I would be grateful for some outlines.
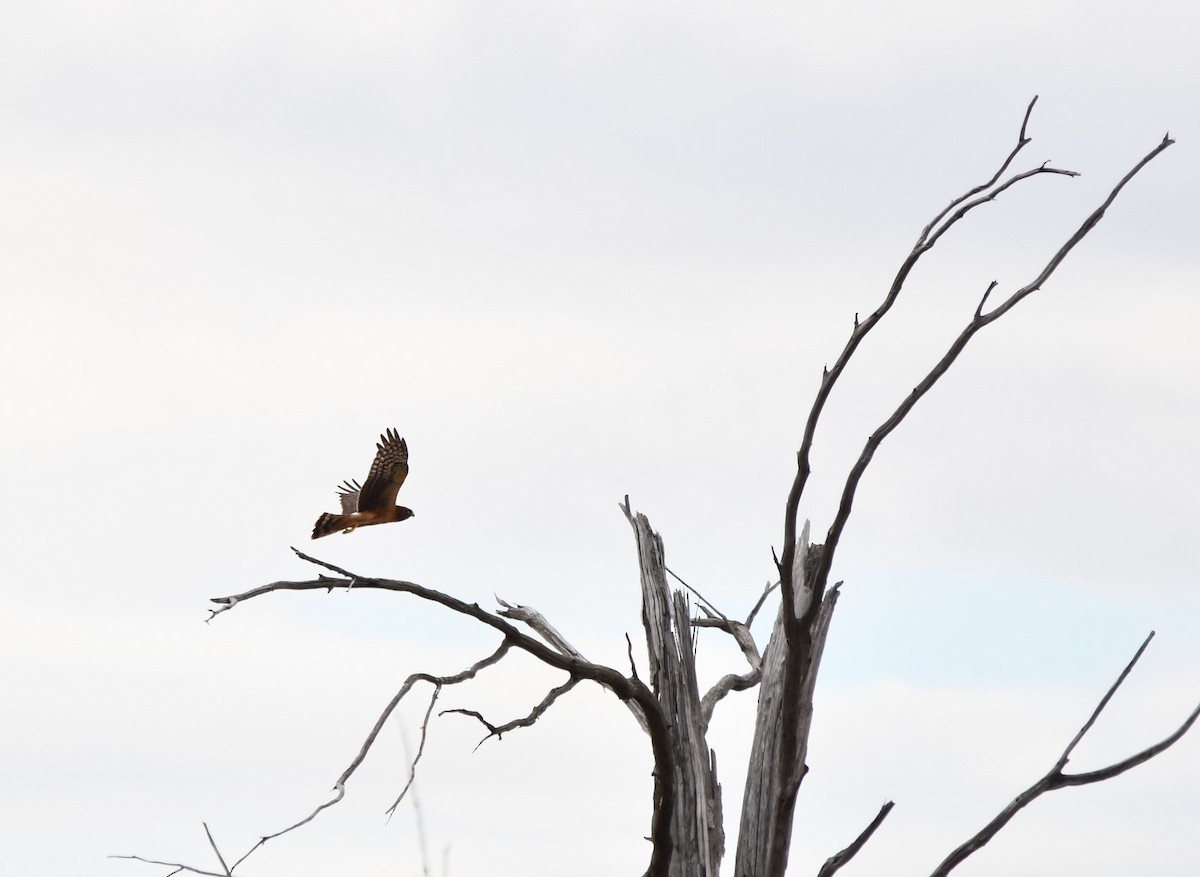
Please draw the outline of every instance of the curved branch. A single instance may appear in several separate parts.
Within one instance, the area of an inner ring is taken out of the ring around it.
[[[983,317],[986,322],[990,322],[1000,317],[1024,298],[1041,287],[1045,283],[1075,246],[1098,224],[1121,191],[1147,164],[1176,142],[1167,133],[1158,145],[1143,157],[1117,184],[1099,207],[1093,211],[1070,238],[1063,244],[1033,281],[1015,292],[1001,305]]]
[[[444,593],[408,581],[363,577],[294,549],[294,553],[302,559],[336,573],[344,578],[321,577],[307,581],[279,581],[238,594],[211,599],[222,608],[213,611],[212,617],[245,601],[271,593],[292,590],[331,590],[335,588],[362,588],[408,593],[476,620],[500,632],[508,645],[522,650],[546,664],[579,678],[594,681],[610,689],[623,701],[637,703],[646,719],[654,762],[655,789],[651,831],[652,849],[646,877],[666,877],[672,853],[670,827],[674,805],[674,778],[677,767],[667,719],[651,689],[637,678],[627,678],[617,670],[562,653],[521,631],[504,619],[483,609],[477,603],[468,603]]]
[[[1182,738],[1200,717],[1200,705],[1198,705],[1179,728],[1161,741],[1119,762],[1102,769],[1078,774],[1063,774],[1057,785],[1066,786],[1084,785],[1106,780],[1116,776],[1153,758]]]
[[[752,669],[760,666],[761,658],[758,648],[748,627],[743,623],[731,620],[723,616],[719,618],[713,617],[694,618],[690,621],[694,628],[714,628],[725,632],[732,636]]]
[[[762,671],[760,666],[745,674],[728,674],[720,678],[701,699],[701,711],[703,727],[707,729],[712,717],[716,704],[731,692],[747,690],[759,684],[762,678]]]
[[[428,725],[434,708],[443,686],[439,684],[434,687],[421,724],[421,733],[416,754],[410,764],[409,777],[399,795],[386,811],[389,819],[415,783],[417,766],[423,755],[428,735]]]
[[[496,726],[488,721],[478,711],[461,708],[443,710],[439,715],[458,714],[475,718],[488,730],[488,734],[477,744],[476,749],[492,737],[502,738],[503,733],[522,727],[530,727],[540,718],[559,697],[574,688],[580,680],[572,675],[565,683],[550,690],[542,700],[525,716]]]
[[[762,678],[762,659],[749,628],[741,622],[722,617],[692,618],[691,625],[697,628],[715,628],[731,635],[737,643],[750,667],[749,672],[742,674],[727,674],[716,681],[701,699],[701,711],[703,728],[707,728],[711,720],[716,704],[731,692],[747,690],[758,684]]]
[[[797,533],[799,503],[811,471],[810,453],[819,419],[833,388],[858,346],[893,306],[910,274],[922,256],[931,249],[944,234],[975,208],[993,200],[1002,192],[1024,179],[1041,174],[1077,175],[1076,172],[1041,166],[1016,175],[985,196],[976,197],[994,186],[1020,152],[1031,140],[1027,135],[1028,122],[1037,99],[1036,95],[1027,106],[1016,144],[991,178],[955,198],[926,225],[910,252],[901,264],[883,301],[866,319],[860,322],[856,313],[854,328],[841,353],[831,369],[826,369],[808,415],[797,459],[797,472],[786,502],[783,552],[778,562],[783,598],[789,607],[794,599],[794,579],[793,566]],[[799,625],[792,623],[787,630],[790,639],[794,640],[799,633]]]
[[[818,877],[831,877],[856,855],[879,827],[893,808],[895,803],[889,800],[881,808],[877,815],[849,846],[828,859],[826,861],[818,873]]]
[[[939,361],[917,385],[892,414],[868,439],[860,456],[848,474],[835,518],[827,534],[824,550],[813,586],[819,593],[826,582],[840,538],[849,519],[857,488],[879,445],[903,420],[949,369],[977,332],[1000,318],[1018,303],[1045,283],[1075,246],[1095,227],[1123,188],[1138,172],[1174,142],[1168,136],[1144,157],[1119,181],[1099,207],[1088,216],[1074,234],[1054,254],[1033,281],[1012,294],[1005,302],[988,312],[983,312],[983,305],[996,284],[990,284],[973,316]]]
[[[498,614],[506,618],[520,621],[526,624],[557,650],[566,655],[586,661],[586,656],[557,631],[539,611],[529,606],[510,604],[497,596],[497,602],[503,607]],[[640,706],[632,699],[623,701],[643,730],[648,733],[648,724]],[[637,679],[637,672],[632,660],[632,642],[628,643],[630,654],[631,677]]]
[[[269,841],[295,830],[311,822],[323,811],[337,804],[344,798],[347,782],[366,758],[382,729],[402,700],[418,682],[429,682],[435,687],[422,724],[421,744],[410,768],[410,777],[396,801],[386,812],[390,815],[403,799],[415,779],[416,766],[423,752],[429,715],[443,686],[459,683],[473,678],[483,669],[498,663],[511,648],[511,644],[505,639],[493,653],[481,659],[457,674],[441,676],[424,673],[411,674],[385,707],[354,758],[335,782],[332,797],[318,806],[303,819],[275,833],[264,836],[233,865],[234,869]]]
[[[767,597],[774,591],[774,589],[780,586],[780,581],[772,583],[768,582],[747,617],[745,624],[749,628],[753,623],[755,618],[765,602]]]

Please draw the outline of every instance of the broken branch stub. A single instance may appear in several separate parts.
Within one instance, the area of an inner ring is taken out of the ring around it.
[[[649,656],[651,688],[669,722],[671,741],[676,754],[675,801],[672,822],[673,854],[669,871],[671,877],[717,877],[724,850],[724,833],[715,755],[707,745],[705,724],[697,680],[689,608],[684,593],[668,588],[662,540],[651,528],[646,516],[624,509],[636,536],[643,601],[643,619]]]

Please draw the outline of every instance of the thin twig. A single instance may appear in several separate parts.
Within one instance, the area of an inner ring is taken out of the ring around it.
[[[888,801],[883,805],[878,813],[871,822],[850,845],[827,860],[818,873],[818,877],[831,877],[857,854],[883,822],[894,806],[894,802]]]
[[[439,715],[454,714],[460,714],[475,718],[488,729],[488,734],[475,746],[476,750],[491,737],[502,738],[503,733],[522,727],[530,727],[540,718],[559,697],[572,689],[580,680],[572,676],[565,683],[550,690],[543,699],[526,716],[512,720],[501,725],[494,725],[486,720],[478,711],[460,708],[449,709],[442,711]]]
[[[664,564],[664,570],[679,582],[683,587],[696,596],[698,600],[716,616],[728,623],[729,619],[697,590],[685,581]]]
[[[227,877],[224,873],[213,872],[178,863],[156,860],[134,855],[111,855],[106,858],[140,861],[144,863],[153,864],[175,869],[165,877],[184,872],[192,873],[206,877]]]
[[[1017,143],[1004,161],[989,180],[974,187],[951,201],[940,213],[935,216],[923,230],[917,242],[917,246],[923,244],[928,238],[933,228],[941,222],[943,218],[959,205],[995,184],[1011,164],[1018,154],[1031,140],[1027,135],[1027,129],[1030,118],[1039,96],[1035,95],[1027,106],[1020,128]]]
[[[427,832],[424,816],[424,810],[421,803],[418,787],[414,784],[412,790],[412,798],[414,818],[416,824],[419,856],[422,864],[422,872],[425,877],[432,877],[432,873],[429,856],[429,848]],[[411,762],[411,745],[403,723],[398,723],[398,729],[405,760]]]
[[[1155,631],[1151,630],[1139,648],[1115,681],[1102,698],[1086,722],[1064,750],[1056,763],[1056,768],[1061,770],[1068,763],[1070,755],[1074,749],[1094,724],[1117,690],[1126,679],[1149,645],[1155,635]]]
[[[428,732],[428,724],[442,687],[441,685],[436,685],[433,690],[421,724],[421,732],[417,752],[410,765],[408,780],[397,798],[386,811],[389,819],[415,783],[417,765],[423,755]]]
[[[748,628],[751,626],[757,614],[762,607],[770,593],[776,588],[780,586],[780,581],[767,584],[748,615],[745,624]]]
[[[304,818],[282,830],[263,837],[234,864],[234,869],[267,842],[299,828],[315,819],[321,812],[338,803],[344,798],[346,784],[365,759],[383,728],[402,700],[418,682],[426,682],[434,685],[436,689],[471,679],[484,668],[496,664],[511,649],[511,643],[504,639],[495,651],[456,674],[445,676],[436,676],[426,673],[415,673],[410,675],[384,708],[356,755],[334,784],[332,797],[318,806]]]
[[[209,828],[206,822],[202,822],[203,827],[210,845],[225,873],[226,877],[232,877],[230,869],[216,844]]]

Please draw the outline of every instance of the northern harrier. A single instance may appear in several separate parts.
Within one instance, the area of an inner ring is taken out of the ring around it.
[[[320,538],[339,530],[349,533],[358,527],[404,520],[414,515],[413,511],[405,507],[395,505],[396,496],[408,473],[408,453],[405,440],[390,428],[381,438],[377,446],[377,452],[364,485],[359,485],[357,481],[345,481],[338,489],[343,514],[322,514],[313,526],[312,539]]]

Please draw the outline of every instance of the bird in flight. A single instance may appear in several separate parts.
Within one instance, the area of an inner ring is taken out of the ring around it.
[[[395,504],[397,494],[408,473],[408,453],[405,441],[394,429],[389,429],[380,439],[375,457],[363,486],[356,481],[347,481],[338,487],[342,514],[323,513],[315,523],[311,538],[316,539],[338,531],[349,533],[358,527],[405,520],[415,514],[412,510]]]

